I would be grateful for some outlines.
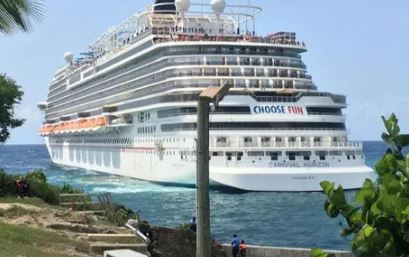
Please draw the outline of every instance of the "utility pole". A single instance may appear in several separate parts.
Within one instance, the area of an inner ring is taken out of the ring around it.
[[[210,227],[210,207],[209,184],[209,125],[210,103],[213,103],[217,109],[218,104],[229,90],[231,87],[231,83],[225,83],[220,87],[209,87],[200,94],[198,104],[197,129],[197,147],[196,151],[197,157],[197,209],[197,223],[196,246],[196,257],[210,257],[211,253],[210,236],[211,238]]]

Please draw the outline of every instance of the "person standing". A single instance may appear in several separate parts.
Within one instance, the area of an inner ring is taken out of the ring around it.
[[[232,242],[231,240],[232,252],[232,257],[238,257],[238,255],[240,247],[240,241],[238,237],[236,236],[238,235],[234,235],[233,238]]]
[[[242,240],[239,247],[239,256],[242,257],[246,257],[247,253],[247,246],[244,240]]]
[[[190,230],[191,230],[196,233],[197,227],[196,221],[196,217],[192,217],[192,219],[190,225]]]

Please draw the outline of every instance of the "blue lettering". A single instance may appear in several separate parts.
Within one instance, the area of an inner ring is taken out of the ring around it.
[[[253,109],[254,113],[257,114],[272,114],[270,113],[277,114],[285,114],[286,112],[285,106],[255,106]]]
[[[267,113],[271,113],[272,111],[272,110],[269,106],[265,106],[265,112]]]
[[[273,113],[277,113],[277,109],[276,106],[272,106],[271,108]]]
[[[281,112],[283,113],[287,113],[285,111],[285,107],[283,106],[281,106]]]
[[[254,113],[259,114],[259,112],[260,106],[255,106],[254,109]]]

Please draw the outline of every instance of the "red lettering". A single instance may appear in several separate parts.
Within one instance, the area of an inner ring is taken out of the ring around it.
[[[287,109],[288,109],[288,113],[293,114],[304,115],[304,111],[302,107],[292,106],[288,106]]]

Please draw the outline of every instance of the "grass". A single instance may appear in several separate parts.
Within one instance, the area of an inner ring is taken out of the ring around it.
[[[86,250],[88,246],[83,242],[72,240],[64,236],[51,232],[25,226],[0,223],[0,257],[70,257],[74,256],[67,253],[68,250],[79,249]]]
[[[32,205],[37,207],[44,208],[50,207],[50,205],[46,203],[42,200],[38,198],[26,198],[8,197],[0,197],[0,203],[17,204],[23,204]],[[52,206],[52,208],[55,208],[55,206]]]
[[[1,208],[0,211],[0,217],[7,218],[11,218],[23,216],[27,215],[29,216],[36,217],[36,213],[37,215],[39,211],[37,210],[28,209],[15,205],[10,208],[2,210]]]

